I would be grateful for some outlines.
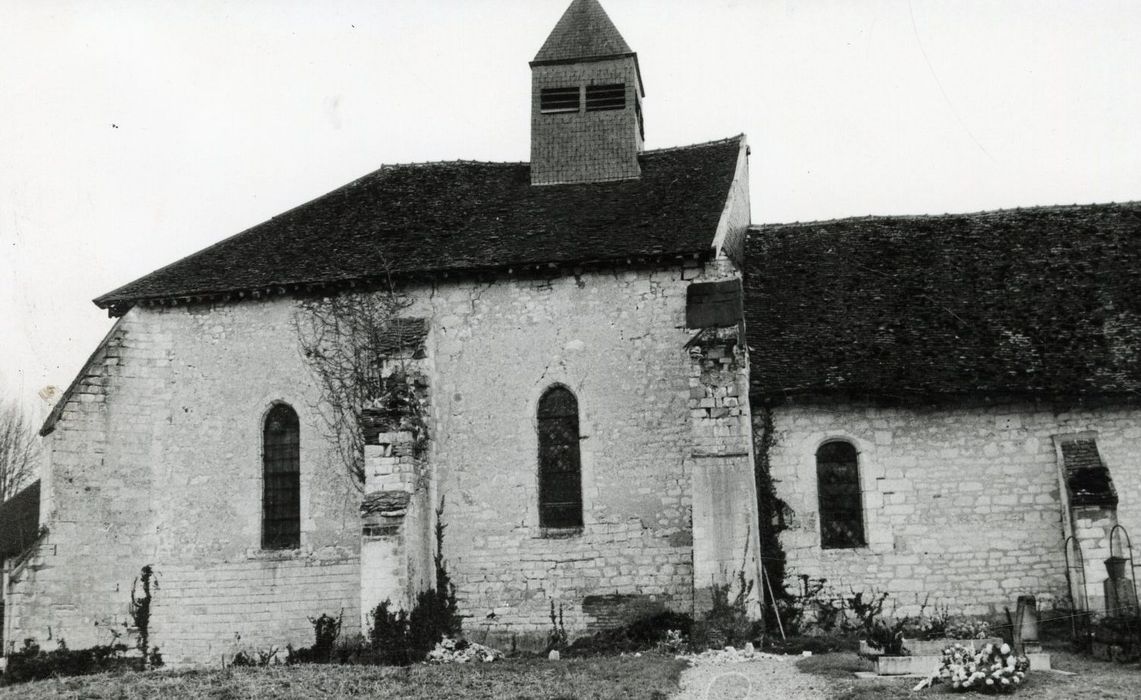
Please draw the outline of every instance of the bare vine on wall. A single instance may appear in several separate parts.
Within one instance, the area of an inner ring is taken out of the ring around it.
[[[133,581],[131,589],[129,611],[135,626],[139,632],[138,649],[142,652],[143,668],[148,668],[150,664],[161,665],[161,661],[156,664],[152,658],[150,644],[150,627],[152,604],[155,590],[159,588],[158,578],[151,565],[146,565],[141,568],[140,575]]]
[[[376,290],[300,300],[293,318],[302,356],[316,380],[321,398],[314,408],[329,441],[357,489],[364,490],[364,434],[362,430],[362,413],[366,408],[377,409],[393,417],[394,427],[413,431],[419,441],[425,439],[423,422],[425,381],[411,362],[421,354],[426,325],[423,319],[404,318],[400,316],[412,302],[390,284]]]

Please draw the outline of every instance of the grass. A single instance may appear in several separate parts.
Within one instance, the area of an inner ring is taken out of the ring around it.
[[[62,678],[0,688],[0,700],[47,698],[98,700],[134,700],[187,697],[221,700],[251,699],[366,698],[424,700],[443,698],[541,698],[551,700],[600,700],[610,698],[661,700],[677,691],[680,673],[687,665],[670,657],[644,653],[641,657],[596,657],[552,662],[545,659],[512,659],[486,664],[419,665],[407,668],[360,666],[304,666],[185,671],[162,671]]]
[[[1076,675],[1066,675],[1043,671],[1035,672],[1032,668],[1027,685],[1013,696],[1032,698],[1036,700],[1074,700],[1131,699],[1139,697],[1138,684],[1141,676],[1136,663],[1127,665],[1096,660],[1090,657],[1071,653],[1061,648],[1054,648],[1049,650],[1053,668],[1071,672]],[[870,670],[870,664],[851,653],[836,653],[809,657],[799,660],[796,665],[800,671],[828,679],[832,690],[830,697],[836,700],[862,700],[923,697],[949,695],[964,697],[961,693],[952,693],[950,686],[941,684],[917,693],[910,692],[919,679],[912,678],[862,680],[852,676],[855,671]]]

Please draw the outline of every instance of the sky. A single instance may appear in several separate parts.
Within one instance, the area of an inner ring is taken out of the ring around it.
[[[31,401],[44,385],[67,386],[112,323],[90,299],[389,163],[453,160],[524,161],[529,154],[529,62],[570,0],[240,0],[87,0],[0,0],[0,395]],[[745,133],[749,139],[752,217],[756,223],[816,220],[873,214],[932,214],[1039,205],[1141,200],[1141,3],[1133,1],[987,0],[601,0],[639,59],[644,79],[647,149],[684,145]]]

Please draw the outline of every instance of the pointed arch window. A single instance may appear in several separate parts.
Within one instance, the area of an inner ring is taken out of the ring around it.
[[[583,524],[579,424],[577,400],[572,392],[564,387],[553,387],[545,392],[539,401],[537,414],[539,454],[539,506],[540,526],[546,528],[581,528]]]
[[[287,404],[276,404],[267,414],[263,429],[263,482],[262,549],[294,549],[300,547],[300,499],[299,476],[300,448],[299,421],[296,412]]]
[[[852,548],[865,546],[862,499],[859,474],[858,456],[855,446],[845,441],[832,441],[821,445],[816,454],[817,478],[822,548]]]

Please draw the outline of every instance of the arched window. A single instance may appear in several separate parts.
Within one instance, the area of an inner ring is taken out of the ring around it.
[[[563,387],[553,387],[544,393],[538,404],[539,484],[539,510],[541,527],[556,528],[582,527],[582,497],[577,400],[571,391]]]
[[[270,410],[265,419],[263,434],[263,484],[262,549],[291,549],[300,547],[299,428],[298,416],[290,406],[278,403]]]
[[[842,441],[832,441],[821,445],[816,454],[817,482],[820,511],[821,548],[851,548],[865,545],[862,502],[857,451],[851,443]]]

